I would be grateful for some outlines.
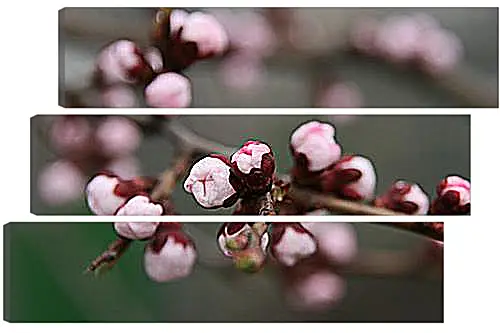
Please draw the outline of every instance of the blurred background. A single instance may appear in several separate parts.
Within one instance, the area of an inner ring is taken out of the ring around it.
[[[232,51],[222,57],[196,63],[185,72],[193,84],[193,107],[498,107],[498,8],[243,8],[237,9],[203,8],[215,16],[227,30]],[[116,39],[128,38],[143,46],[148,45],[155,8],[66,8],[60,11],[60,104],[67,106],[73,106],[66,96],[67,92],[85,95],[87,106],[103,106],[95,95],[87,89],[93,72],[96,56],[102,47]],[[132,106],[143,106],[139,98]],[[418,35],[425,30],[427,35]]]
[[[270,263],[258,274],[248,275],[233,268],[230,261],[225,259],[217,248],[215,236],[218,228],[217,223],[187,223],[185,229],[195,241],[199,255],[198,262],[192,275],[182,280],[161,284],[149,280],[142,268],[143,245],[135,242],[112,270],[99,277],[83,274],[86,267],[116,237],[110,223],[15,223],[4,225],[4,320],[15,322],[243,322],[443,322],[443,283],[441,274],[414,274],[398,276],[345,275],[346,295],[333,306],[320,312],[295,309],[290,306],[281,271]],[[428,244],[428,240],[410,233],[378,225],[353,223],[360,250],[365,252],[406,253]],[[376,261],[370,264],[372,270],[378,270]],[[404,266],[405,262],[393,262]]]
[[[375,166],[378,181],[376,193],[383,194],[395,180],[400,179],[419,183],[429,196],[434,197],[437,184],[449,174],[455,174],[470,179],[470,116],[367,115],[349,116],[282,115],[278,116],[228,116],[181,116],[169,119],[158,116],[152,120],[156,125],[168,122],[181,125],[202,137],[232,147],[238,147],[248,139],[258,139],[268,143],[274,151],[277,161],[277,172],[284,175],[291,168],[293,162],[289,152],[289,139],[293,130],[303,123],[314,119],[332,123],[336,126],[335,140],[340,143],[345,154],[359,154],[370,158]],[[138,175],[157,176],[172,163],[175,157],[172,141],[164,135],[149,135],[128,118],[117,116],[68,117],[43,115],[31,118],[31,211],[36,214],[63,215],[90,214],[83,195],[85,183],[96,173],[106,168],[126,178]],[[181,180],[173,194],[173,200],[179,214],[230,214],[233,209],[208,210],[201,208],[183,189]],[[81,144],[90,146],[91,152],[80,149]],[[95,129],[95,134],[88,133]]]

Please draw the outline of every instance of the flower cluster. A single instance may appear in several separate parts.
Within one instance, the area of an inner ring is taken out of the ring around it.
[[[196,11],[191,13],[183,10],[162,10],[157,11],[152,38],[152,42],[149,47],[141,48],[134,42],[129,40],[119,40],[111,43],[102,49],[96,60],[95,76],[101,91],[101,103],[107,107],[134,107],[138,103],[133,86],[145,86],[143,91],[146,104],[151,107],[172,108],[189,107],[192,97],[190,80],[181,73],[197,61],[221,55],[226,51],[229,42],[226,31],[213,15]]]
[[[142,135],[139,128],[134,122],[119,116],[94,117],[69,115],[67,116],[56,116],[49,129],[47,137],[49,146],[57,156],[57,160],[48,165],[41,173],[39,177],[38,187],[41,198],[47,203],[54,205],[64,204],[80,197],[84,187],[87,176],[99,170],[106,170],[123,177],[133,177],[139,173],[139,163],[133,155],[142,141]]]
[[[151,198],[151,192],[156,184],[156,180],[143,177],[136,177],[129,180],[125,180],[114,174],[102,172],[93,176],[87,184],[85,189],[87,204],[90,210],[96,215],[101,215],[106,216],[110,215],[125,216],[153,216],[172,215],[171,206],[166,202],[157,202]]]
[[[449,176],[438,185],[437,196],[431,204],[429,197],[419,185],[402,180],[396,181],[384,195],[376,197],[376,173],[373,164],[369,158],[359,155],[343,155],[341,145],[335,140],[335,129],[331,124],[315,121],[311,121],[298,127],[292,134],[290,140],[290,148],[294,163],[291,173],[293,185],[317,191],[350,201],[365,201],[376,207],[385,208],[399,213],[420,215],[429,214],[468,214],[470,210],[470,182],[458,176]],[[234,213],[247,215],[262,214],[263,208],[266,212],[296,215],[304,214],[313,207],[306,207],[286,195],[290,185],[275,175],[275,162],[271,148],[260,141],[248,141],[229,158],[221,155],[210,155],[201,159],[193,165],[184,185],[185,190],[192,195],[197,202],[205,208],[231,207],[238,199],[242,199]]]
[[[463,45],[459,38],[452,32],[440,26],[439,22],[431,16],[420,13],[419,14],[390,16],[381,21],[375,19],[365,18],[355,25],[351,33],[351,44],[359,52],[373,56],[381,57],[398,64],[414,63],[426,72],[435,75],[446,73],[454,69],[461,59],[463,52]]]
[[[334,194],[338,197],[354,201],[367,200],[373,200],[374,206],[386,208],[401,213],[412,215],[421,215],[430,214],[439,215],[468,214],[470,210],[470,182],[458,176],[449,176],[438,185],[436,198],[431,206],[429,197],[419,185],[401,180],[395,181],[385,194],[375,198],[376,178],[375,170],[371,161],[365,157],[347,155],[341,157],[341,149],[334,139],[334,127],[328,124],[313,121],[301,126],[291,135],[291,147],[295,162],[293,173],[295,183],[326,193]]]
[[[244,199],[256,197],[264,194],[270,191],[273,183],[273,178],[275,170],[275,161],[273,153],[270,147],[265,143],[258,141],[248,141],[229,158],[222,155],[210,155],[201,159],[193,165],[187,178],[184,183],[184,189],[193,196],[198,203],[205,208],[210,208],[229,207],[236,203],[239,198]]]

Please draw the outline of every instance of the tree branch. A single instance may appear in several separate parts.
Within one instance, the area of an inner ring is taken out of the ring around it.
[[[110,269],[115,265],[120,258],[126,251],[129,247],[132,242],[131,240],[119,237],[109,245],[107,249],[103,252],[95,259],[91,263],[87,268],[85,272],[96,272],[102,267],[106,267]]]
[[[342,199],[303,188],[294,185],[288,193],[293,199],[299,201],[302,205],[320,209],[322,208],[327,209],[332,212],[354,215],[382,215],[386,216],[405,215],[388,209],[371,206],[364,203],[356,202]]]

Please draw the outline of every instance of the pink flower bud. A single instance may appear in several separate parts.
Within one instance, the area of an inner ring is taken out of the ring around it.
[[[184,190],[192,194],[195,200],[202,206],[206,208],[214,208],[228,205],[233,203],[236,196],[236,191],[229,182],[230,172],[230,166],[219,157],[209,156],[200,160],[193,165],[187,178],[184,183]]]
[[[427,195],[418,184],[411,184],[404,181],[398,181],[394,183],[386,194],[380,197],[375,200],[375,206],[380,207],[384,207],[399,212],[411,215],[426,215],[429,209],[429,199]]]
[[[229,36],[232,48],[234,47],[237,53],[251,54],[256,57],[260,58],[271,55],[277,47],[277,39],[272,27],[266,18],[261,14],[254,11],[246,11],[237,13],[233,11],[228,12],[221,10],[215,15],[224,25]]]
[[[317,311],[324,310],[337,303],[345,296],[346,289],[346,285],[343,279],[339,276],[327,270],[319,270],[308,274],[299,279],[296,279],[293,284],[289,294],[289,300],[295,308],[303,310]]]
[[[103,174],[98,174],[90,180],[86,187],[87,204],[92,212],[97,215],[113,215],[118,208],[125,202],[127,198],[119,195],[116,190],[120,182],[120,178],[116,176]]]
[[[90,125],[85,117],[77,116],[60,116],[55,119],[50,129],[50,138],[52,144],[58,152],[63,154],[74,153],[78,153],[84,150],[88,147],[92,132]]]
[[[470,182],[458,176],[449,176],[440,183],[437,188],[438,199],[437,197],[432,204],[431,213],[435,215],[442,215],[465,214],[470,213],[470,202],[471,198],[470,187]]]
[[[102,78],[106,84],[110,84],[130,82],[134,82],[136,78],[144,68],[144,62],[141,54],[136,44],[128,40],[119,40],[109,45],[102,50],[97,59],[97,68]]]
[[[275,162],[272,150],[268,145],[258,141],[247,141],[239,150],[232,155],[231,162],[236,175],[241,181],[233,181],[231,183],[236,190],[241,193],[249,192],[253,194],[260,192],[266,192],[270,190],[275,169]],[[240,188],[242,186],[245,188]]]
[[[419,58],[424,69],[431,74],[437,75],[448,72],[454,69],[462,58],[464,49],[461,41],[455,34],[450,31],[445,30],[441,28],[436,28],[434,29],[429,29],[422,35],[417,52]]]
[[[61,205],[77,199],[81,196],[85,183],[84,177],[80,170],[72,163],[64,160],[60,160],[53,163],[44,169],[39,176],[38,181],[38,188],[41,199],[46,203],[50,205]]]
[[[132,108],[137,106],[137,101],[135,93],[131,88],[125,85],[112,85],[114,86],[105,87],[102,92],[101,97],[101,101],[104,107],[117,108]]]
[[[314,254],[317,250],[317,241],[313,235],[299,223],[273,223],[271,234],[271,250],[273,255],[277,261],[286,266],[293,266],[302,259],[306,258]]]
[[[246,92],[250,89],[257,88],[262,81],[266,73],[261,60],[253,56],[249,55],[236,54],[228,57],[225,57],[220,67],[220,75],[223,82],[227,87],[244,92]]]
[[[414,17],[403,15],[388,18],[380,27],[377,31],[375,37],[375,44],[381,54],[394,61],[409,61],[415,56],[420,41],[421,33],[421,29],[418,21]]]
[[[318,251],[330,261],[336,264],[348,264],[355,258],[358,252],[357,238],[355,230],[351,224],[345,223],[330,223],[306,222],[301,225],[311,232],[316,239],[318,244]]]
[[[144,268],[148,276],[153,280],[157,282],[166,282],[186,277],[191,274],[197,257],[196,250],[192,241],[180,230],[171,229],[163,232],[156,232],[160,234],[146,247],[144,259]]]
[[[168,73],[160,74],[145,88],[145,97],[147,105],[151,107],[164,108],[181,108],[188,107],[191,102],[191,83],[187,78],[177,73],[170,72]]]
[[[338,196],[352,200],[369,200],[373,198],[376,184],[376,175],[373,165],[369,159],[361,156],[344,156],[331,169],[327,170],[321,175],[322,179],[322,190],[326,192],[331,192],[337,194]]]
[[[141,195],[135,195],[129,199],[117,209],[115,215],[120,216],[160,216],[164,213],[164,209],[162,205],[157,203],[153,202],[149,196],[145,194]]]
[[[325,169],[337,161],[341,155],[341,147],[335,141],[334,136],[335,130],[332,125],[315,121],[311,121],[301,126],[295,130],[291,137],[291,148],[295,159],[306,159],[307,169],[311,172],[316,172]]]
[[[136,240],[146,239],[153,236],[160,222],[115,222],[114,227],[117,234],[124,238]]]
[[[138,126],[133,122],[123,117],[116,116],[112,116],[106,118],[98,127],[95,135],[102,153],[107,156],[112,157],[128,155],[137,149],[141,141],[141,135]]]
[[[184,24],[186,20],[189,16],[190,15],[187,11],[180,9],[176,9],[171,11],[169,19],[170,21],[170,28],[172,35],[175,35]]]
[[[194,12],[185,19],[183,23],[183,29],[181,33],[181,39],[184,41],[190,41],[196,43],[198,50],[198,55],[201,57],[205,57],[213,55],[220,55],[225,51],[229,43],[228,37],[225,30],[215,17],[209,14],[198,12]]]

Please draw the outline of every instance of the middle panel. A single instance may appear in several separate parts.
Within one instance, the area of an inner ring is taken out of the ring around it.
[[[105,115],[95,116],[59,115],[32,117],[32,213],[42,215],[155,215],[186,214],[301,215],[322,209],[323,213],[365,215],[417,214],[445,215],[470,213],[470,116],[415,116],[355,115],[345,116],[297,115],[209,116]]]

